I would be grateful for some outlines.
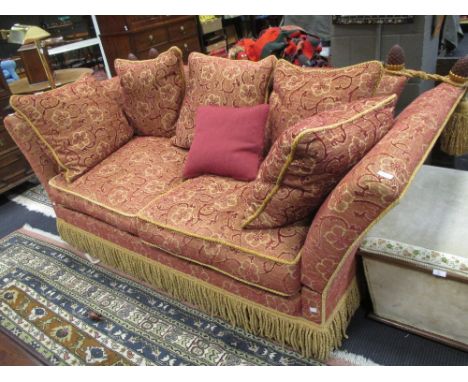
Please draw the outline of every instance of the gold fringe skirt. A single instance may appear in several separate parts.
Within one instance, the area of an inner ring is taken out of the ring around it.
[[[220,317],[234,326],[240,327],[252,334],[270,339],[297,351],[305,357],[323,361],[333,349],[340,346],[350,319],[361,302],[356,280],[354,280],[328,320],[323,324],[317,324],[300,317],[290,316],[241,297],[194,277],[169,267],[124,248],[79,228],[58,218],[57,227],[61,237],[74,247],[102,260],[106,264],[168,293],[176,299],[196,306],[210,315]]]

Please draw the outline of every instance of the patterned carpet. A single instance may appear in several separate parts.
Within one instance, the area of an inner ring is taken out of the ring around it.
[[[8,198],[12,201],[21,205],[27,208],[28,210],[38,212],[43,214],[46,216],[55,218],[56,216],[51,203],[45,190],[41,184],[32,187],[26,190],[19,194],[15,193],[8,194]]]
[[[381,323],[367,317],[367,312],[371,310],[371,304],[368,298],[364,298],[363,303],[352,319],[347,332],[348,338],[344,340],[341,348],[334,351],[326,363],[330,365],[462,365],[468,366],[468,353],[447,346]],[[57,234],[55,218],[47,212],[50,204],[43,189],[35,184],[29,183],[16,188],[13,192],[0,196],[0,238],[11,233],[27,224],[33,229],[42,231],[41,235]],[[241,337],[247,334],[231,329],[230,333],[234,336],[232,341],[237,341],[237,332]],[[58,237],[54,237],[54,245],[63,245],[56,241]],[[209,322],[219,322],[208,317]],[[161,338],[163,347],[167,346]],[[20,194],[23,198],[17,198]],[[169,299],[172,303],[176,303]]]
[[[254,336],[175,301],[152,290],[91,263],[80,257],[67,246],[25,230],[15,232],[0,240],[0,327],[35,352],[52,365],[320,365],[316,361],[304,359],[297,354],[272,343]],[[89,317],[90,312],[100,314],[103,318],[96,322]]]

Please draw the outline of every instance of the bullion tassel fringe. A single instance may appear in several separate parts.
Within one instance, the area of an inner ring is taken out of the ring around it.
[[[57,218],[57,227],[62,239],[78,249],[100,259],[108,265],[148,283],[159,289],[168,293],[178,300],[187,302],[196,306],[213,316],[221,317],[234,326],[238,326],[255,335],[271,339],[283,345],[289,346],[300,353],[305,357],[322,361],[326,359],[332,350],[340,346],[350,319],[359,305],[360,297],[356,281],[354,280],[346,293],[338,304],[330,319],[323,325],[316,324],[305,319],[287,315],[273,310],[235,295],[215,286],[154,261],[92,234]]]
[[[458,105],[447,125],[442,133],[441,140],[441,149],[449,155],[458,156],[468,154],[468,99],[465,97]]]

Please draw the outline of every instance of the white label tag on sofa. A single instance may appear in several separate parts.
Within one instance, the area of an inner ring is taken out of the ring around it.
[[[435,276],[441,277],[445,278],[447,276],[447,272],[442,270],[437,269],[433,269],[432,274]]]
[[[318,309],[315,307],[309,307],[309,312],[312,314],[316,314],[318,313]]]
[[[392,175],[386,172],[380,170],[377,174],[382,177],[390,180],[394,178],[394,175]]]

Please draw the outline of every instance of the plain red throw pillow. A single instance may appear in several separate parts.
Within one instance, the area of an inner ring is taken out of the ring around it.
[[[194,139],[188,155],[183,174],[184,178],[191,178],[206,174],[213,174],[245,181],[255,180],[261,161],[265,138],[264,139],[265,128],[269,107],[268,103],[249,107],[201,106],[197,109],[195,121]]]

